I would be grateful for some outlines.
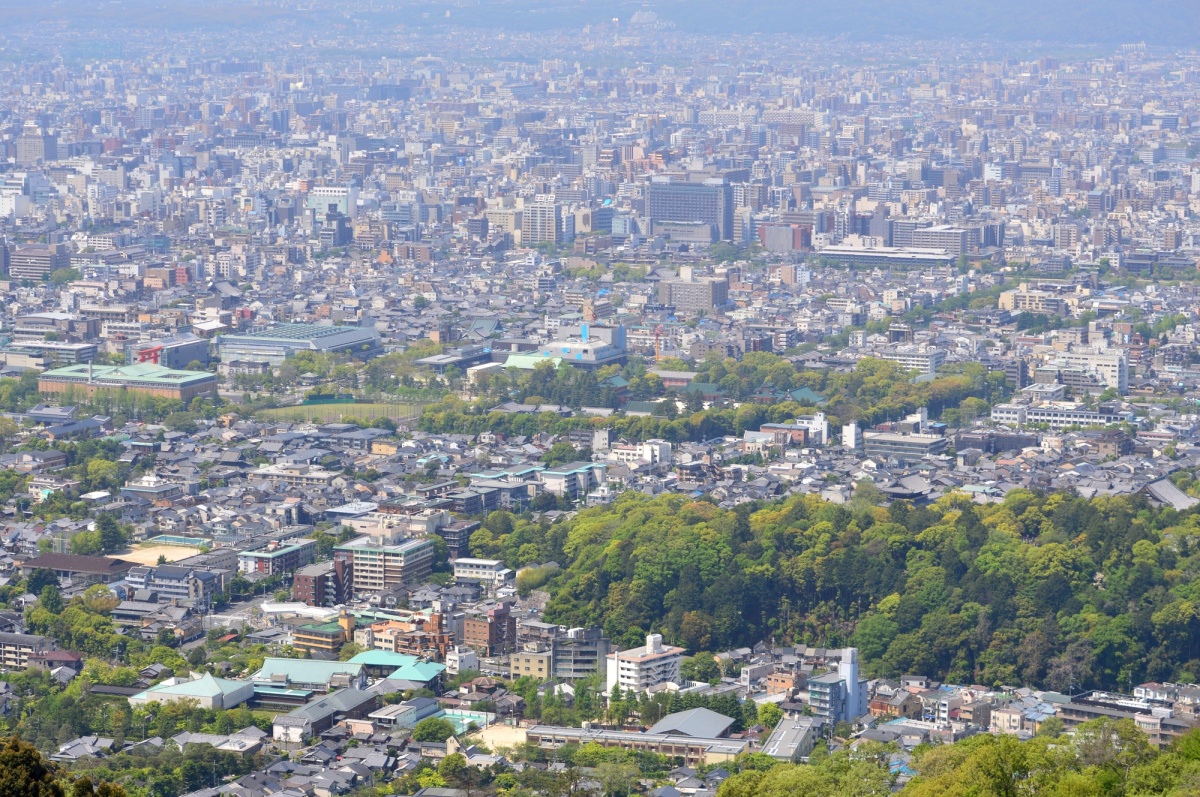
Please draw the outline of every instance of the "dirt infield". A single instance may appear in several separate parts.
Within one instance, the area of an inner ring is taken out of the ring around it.
[[[472,738],[478,738],[493,750],[503,747],[513,747],[522,744],[526,741],[526,729],[514,727],[506,725],[496,724],[472,734]]]
[[[168,562],[174,562],[194,555],[200,552],[199,548],[193,546],[150,544],[137,544],[129,551],[113,555],[117,558],[143,565],[153,565],[157,563],[160,556],[164,556]]]

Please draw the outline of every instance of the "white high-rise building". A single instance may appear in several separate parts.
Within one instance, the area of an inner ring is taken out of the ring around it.
[[[646,646],[608,654],[607,659],[605,692],[609,694],[615,685],[619,685],[623,692],[631,691],[640,692],[661,684],[678,682],[680,677],[680,666],[685,652],[684,648],[664,645],[660,634],[649,634],[646,639]]]
[[[533,203],[526,203],[521,216],[521,245],[527,247],[543,243],[559,244],[563,229],[561,206],[555,203],[553,195],[539,195]]]

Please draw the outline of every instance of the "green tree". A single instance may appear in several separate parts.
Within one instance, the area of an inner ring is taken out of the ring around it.
[[[413,730],[412,739],[418,742],[443,742],[455,734],[454,725],[448,720],[436,717],[429,717],[417,723]]]
[[[339,651],[339,661],[348,661],[359,654],[364,652],[365,648],[360,644],[352,642],[346,642]]]
[[[96,520],[96,529],[100,546],[104,553],[114,553],[123,549],[126,543],[125,536],[122,532],[119,524],[114,516],[106,513],[99,516]]]
[[[117,463],[104,459],[96,458],[89,461],[87,467],[87,476],[94,487],[107,486],[115,482],[118,475],[118,467]]]
[[[569,442],[561,441],[553,444],[542,457],[543,464],[549,467],[552,467],[572,462],[578,459],[579,454]]]
[[[29,575],[26,580],[26,591],[36,595],[40,595],[43,589],[48,586],[58,588],[59,580],[55,572],[46,568],[35,568]]]
[[[602,788],[602,793],[607,797],[625,797],[634,790],[640,773],[638,768],[634,763],[619,761],[601,761],[595,770],[596,778]]]
[[[39,606],[56,615],[61,613],[64,606],[61,594],[58,587],[54,585],[47,585],[39,592],[38,599]]]
[[[773,729],[783,718],[783,712],[777,704],[773,703],[764,703],[759,706],[757,714],[758,719],[758,723],[768,729]]]
[[[35,746],[13,734],[0,749],[0,797],[64,797],[63,787],[55,779],[56,769],[51,763],[44,760]]]

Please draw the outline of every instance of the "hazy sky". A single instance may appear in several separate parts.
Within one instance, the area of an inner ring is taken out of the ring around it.
[[[285,0],[286,9],[235,0],[211,0],[199,6],[190,0],[54,0],[38,4],[21,0],[0,0],[0,14],[10,25],[41,24],[48,20],[78,26],[128,23],[170,27],[249,27],[278,16],[305,17],[317,22],[323,16],[359,15],[371,4],[376,16],[394,17],[412,26],[445,24],[522,29],[575,28],[617,17],[626,22],[637,9],[652,10],[682,30],[717,34],[726,33],[785,32],[805,36],[844,35],[867,41],[891,36],[1092,43],[1146,43],[1195,47],[1200,29],[1200,0],[395,0]]]

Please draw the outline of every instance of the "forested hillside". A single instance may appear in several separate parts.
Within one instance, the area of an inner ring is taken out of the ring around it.
[[[885,797],[896,792],[904,797],[1144,797],[1155,795],[1186,797],[1197,794],[1200,786],[1200,733],[1194,731],[1180,739],[1167,753],[1155,750],[1132,721],[1103,719],[1082,725],[1069,737],[1045,734],[1024,743],[1011,736],[978,735],[951,745],[922,746],[913,751],[910,768],[916,776],[898,793],[890,749],[870,742],[829,756],[818,748],[810,765],[764,764],[763,770],[747,767],[722,784],[717,797],[848,797]]]
[[[999,504],[982,506],[956,495],[919,509],[901,501],[885,508],[872,505],[865,495],[842,507],[808,495],[766,505],[747,504],[732,510],[674,495],[655,498],[626,492],[613,505],[585,510],[573,519],[550,526],[496,512],[471,539],[475,554],[502,557],[512,567],[556,560],[563,569],[538,568],[521,575],[518,586],[549,591],[548,619],[570,625],[599,624],[622,645],[637,645],[647,631],[657,631],[694,652],[746,645],[765,639],[825,646],[858,645],[870,675],[891,676],[915,672],[954,682],[1026,685],[1058,689],[1106,688],[1126,690],[1146,680],[1200,680],[1199,516],[1151,507],[1141,496],[1086,500],[1067,494],[1040,495],[1019,489]]]

